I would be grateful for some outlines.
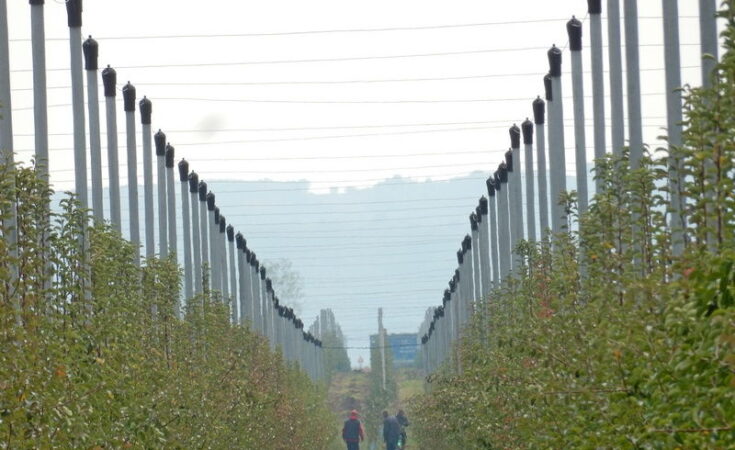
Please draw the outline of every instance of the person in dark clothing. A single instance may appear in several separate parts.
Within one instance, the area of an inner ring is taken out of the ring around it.
[[[399,423],[401,427],[401,438],[402,448],[406,448],[407,436],[405,427],[409,426],[409,422],[405,414],[404,410],[400,409],[399,408],[396,418]]]
[[[358,418],[358,412],[352,409],[349,419],[344,422],[342,433],[343,439],[347,445],[347,450],[359,450],[359,445],[361,441],[364,441],[365,437],[363,425]]]
[[[383,437],[386,444],[386,450],[397,450],[397,445],[401,436],[401,427],[398,421],[395,416],[389,416],[388,411],[383,411]]]

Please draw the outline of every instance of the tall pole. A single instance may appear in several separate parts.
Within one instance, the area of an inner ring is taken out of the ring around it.
[[[626,72],[628,111],[629,145],[630,151],[630,165],[633,170],[639,168],[643,154],[642,117],[640,75],[639,46],[637,0],[624,0],[625,51],[626,59]]]
[[[237,254],[238,288],[238,296],[237,294],[239,315],[238,316],[238,324],[243,325],[246,315],[246,284],[245,279],[247,267],[246,268],[245,251],[246,241],[242,234],[238,232],[235,236],[237,250]]]
[[[496,175],[491,175],[486,182],[488,192],[489,228],[489,237],[488,241],[490,249],[490,254],[492,270],[492,289],[497,289],[500,285],[499,241],[498,220],[497,214],[498,208],[498,197],[496,194]]]
[[[487,302],[492,288],[491,283],[491,277],[492,273],[490,252],[491,253],[489,213],[488,200],[484,196],[480,198],[478,212],[480,234],[479,238],[480,244],[480,264],[482,268],[481,277],[482,288],[481,299]]]
[[[546,103],[539,97],[532,103],[534,114],[534,119],[536,134],[537,177],[538,185],[538,194],[540,235],[543,240],[545,238],[549,229],[549,208],[546,153],[545,113]],[[551,96],[550,90],[547,94],[547,99]]]
[[[501,163],[496,174],[495,191],[496,189],[498,212],[497,210],[498,232],[499,264],[499,277],[496,286],[499,287],[503,281],[511,272],[512,268],[511,264],[510,233],[510,227],[508,201],[508,176],[505,163]]]
[[[165,163],[166,155],[166,134],[159,130],[154,137],[156,151],[157,169],[157,193],[158,215],[159,241],[159,252],[160,258],[164,259],[168,257],[168,250],[169,248],[167,236],[168,232],[167,216],[166,171]]]
[[[167,208],[168,242],[170,251],[174,256],[174,261],[177,261],[177,243],[178,245],[177,234],[176,205],[175,190],[175,177],[174,168],[175,150],[173,146],[167,143],[165,156],[166,174]]]
[[[584,81],[582,55],[582,23],[574,17],[566,24],[569,38],[569,47],[571,52],[572,72],[573,108],[574,116],[575,150],[575,157],[577,192],[577,203],[579,215],[584,214],[588,208],[587,164],[584,103]]]
[[[255,253],[251,252],[251,259],[252,273],[251,277],[252,283],[251,282],[252,314],[252,318],[254,328],[261,336],[263,332],[262,327],[262,317],[260,307],[261,303],[260,296],[260,264]]]
[[[199,204],[198,197],[198,186],[199,182],[197,173],[193,171],[189,175],[189,195],[191,210],[192,240],[192,256],[193,264],[194,292],[197,294],[203,294],[202,267],[201,241]]]
[[[614,155],[621,157],[625,143],[624,113],[623,96],[623,85],[622,80],[623,76],[621,47],[620,0],[608,0],[607,16],[608,22],[608,35],[609,73],[611,116],[611,126],[612,150]]]
[[[207,183],[201,180],[198,185],[200,221],[200,242],[201,246],[200,250],[202,266],[203,284],[203,291],[211,290],[211,266],[209,262],[209,245],[208,243],[209,231],[207,216],[208,205],[207,204]]]
[[[527,118],[521,125],[523,135],[525,172],[525,195],[526,211],[527,239],[531,242],[536,240],[536,229],[535,198],[536,200],[534,182],[535,178],[534,174],[533,153],[533,123]]]
[[[382,308],[378,308],[378,324],[379,342],[381,362],[382,388],[384,392],[386,389],[386,370],[385,366],[386,362],[385,353],[385,338],[382,319],[383,319],[383,312]]]
[[[267,271],[265,267],[261,265],[259,272],[260,280],[259,288],[260,290],[260,307],[261,327],[263,336],[270,339],[270,330],[268,325],[267,292]]]
[[[34,127],[36,170],[40,178],[48,182],[49,165],[48,156],[48,127],[47,94],[46,61],[44,5],[44,0],[30,0],[31,12],[32,54],[33,67]],[[7,16],[5,22],[5,28],[7,31]],[[7,76],[4,71],[0,76]],[[0,45],[8,46],[6,42]],[[2,9],[3,14],[7,13]]]
[[[139,106],[141,117],[143,152],[143,174],[144,206],[145,239],[146,257],[151,258],[155,256],[154,212],[154,205],[153,198],[154,194],[153,183],[153,161],[151,118],[152,108],[152,102],[145,97],[139,102]]]
[[[103,81],[106,111],[106,125],[108,164],[109,188],[110,219],[112,227],[119,233],[121,233],[121,200],[119,174],[118,137],[116,99],[116,84],[117,80],[116,71],[108,65],[102,72],[101,76]]]
[[[126,118],[127,151],[128,163],[127,167],[128,179],[128,189],[130,225],[130,239],[135,249],[135,264],[140,267],[140,248],[138,194],[137,156],[136,152],[135,111],[135,103],[136,91],[133,85],[129,82],[123,87],[124,107]]]
[[[182,212],[184,259],[184,295],[187,300],[193,298],[193,278],[192,251],[191,222],[191,215],[189,205],[188,185],[189,169],[188,162],[183,158],[178,164],[180,182],[181,202]]]
[[[6,165],[13,175],[10,188],[14,191],[15,187],[14,173],[10,167],[14,164],[14,156],[11,97],[8,28],[6,0],[0,0],[0,164]],[[18,255],[17,211],[15,201],[10,204],[10,211],[1,211],[7,218],[3,220],[3,224],[8,234],[4,237],[8,242],[8,254],[12,259],[16,259]],[[17,264],[11,264],[10,284],[14,284],[19,277],[19,269]],[[17,314],[16,320],[20,321],[20,303],[16,303],[14,307]],[[78,17],[81,23],[81,10]]]
[[[561,75],[562,53],[558,47],[552,46],[548,53],[552,93],[552,100],[548,102],[549,106],[549,123],[550,133],[549,150],[550,172],[550,195],[552,231],[558,234],[566,229],[566,217],[565,208],[560,203],[562,195],[566,192],[566,175],[565,152],[564,125],[563,102]]]
[[[220,269],[222,276],[221,282],[222,290],[222,297],[223,303],[227,304],[229,301],[229,280],[228,271],[226,235],[226,219],[224,215],[220,215],[219,227],[218,246],[220,257]]]
[[[216,291],[220,291],[219,282],[221,278],[217,269],[217,265],[216,238],[216,234],[218,230],[218,223],[215,222],[215,196],[211,191],[206,194],[208,217],[207,222],[209,231],[208,238],[209,249],[208,247],[210,267],[210,285],[212,292]]]
[[[683,116],[682,112],[681,81],[681,70],[679,28],[678,0],[662,0],[663,16],[665,74],[666,82],[667,125],[669,154],[668,162],[670,203],[670,225],[672,236],[672,249],[674,256],[679,256],[684,252],[686,223],[681,193],[682,186],[681,165],[676,150],[682,146],[682,126]]]
[[[82,41],[81,37],[82,15],[82,0],[70,0],[66,2],[70,40],[72,95],[73,134],[75,170],[75,190],[81,209],[88,209],[87,165],[86,152],[86,133],[84,103],[84,93],[82,69]]]
[[[593,117],[594,143],[594,151],[595,159],[598,160],[604,157],[606,152],[605,99],[604,72],[602,30],[601,16],[602,10],[601,0],[588,0],[588,11],[590,22],[591,69],[592,73]],[[600,192],[602,180],[598,178],[596,182],[596,192]]]
[[[235,262],[236,258],[235,235],[233,225],[228,225],[226,231],[228,243],[228,247],[229,267],[228,271],[230,280],[229,281],[231,293],[230,297],[232,316],[232,324],[238,324],[238,304],[237,300],[239,291],[237,281],[237,267]]]
[[[474,289],[473,293],[474,295],[473,302],[479,302],[482,298],[482,283],[480,273],[480,223],[481,218],[475,212],[470,215],[472,247],[471,245],[472,253],[473,283]]]
[[[98,70],[98,54],[99,50],[98,43],[90,36],[83,44],[83,49],[87,79],[89,126],[91,178],[92,184],[92,208],[93,216],[96,222],[100,223],[104,222],[103,203],[102,170],[99,101],[98,84],[97,78]]]

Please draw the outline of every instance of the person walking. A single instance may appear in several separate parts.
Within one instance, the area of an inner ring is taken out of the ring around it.
[[[403,409],[399,409],[397,415],[396,413],[396,418],[400,425],[400,436],[401,448],[406,449],[407,435],[405,428],[410,424],[405,413]]]
[[[386,446],[386,450],[396,450],[401,436],[401,426],[395,416],[389,416],[388,411],[383,411],[383,436]]]
[[[342,433],[342,437],[347,445],[347,450],[359,450],[359,445],[361,441],[364,441],[365,437],[363,425],[358,418],[358,413],[356,410],[352,410],[350,414],[349,419],[344,422]]]

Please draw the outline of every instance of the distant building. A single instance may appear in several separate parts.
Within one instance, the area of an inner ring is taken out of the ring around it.
[[[418,350],[417,337],[417,333],[397,333],[397,334],[387,334],[387,343],[391,348],[393,356],[394,367],[408,367],[414,365]],[[374,334],[370,336],[370,346],[374,347],[378,346],[378,335]]]

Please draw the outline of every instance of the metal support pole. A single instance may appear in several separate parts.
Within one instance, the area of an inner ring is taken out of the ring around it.
[[[639,168],[643,154],[642,117],[640,74],[638,23],[637,0],[624,0],[625,51],[626,57],[626,78],[628,110],[629,143],[630,153],[630,165],[633,170]]]
[[[126,118],[127,152],[128,162],[127,166],[128,180],[128,189],[130,226],[130,239],[135,249],[135,264],[140,267],[140,236],[138,198],[138,190],[137,159],[135,121],[135,103],[136,91],[134,86],[129,82],[123,87],[124,107]]]
[[[482,289],[481,298],[484,302],[489,301],[490,293],[492,289],[491,280],[492,273],[491,262],[491,248],[490,237],[489,229],[490,225],[488,201],[486,197],[480,197],[478,211],[479,232],[480,265],[482,269],[481,276],[481,281]]]
[[[499,165],[498,171],[495,174],[495,188],[497,196],[497,203],[498,209],[497,213],[498,229],[499,269],[499,277],[496,283],[496,287],[500,287],[504,279],[510,275],[512,268],[511,264],[510,233],[510,227],[508,201],[508,173],[504,162]]]
[[[601,15],[602,11],[601,0],[588,0],[588,11],[590,22],[591,69],[592,75],[593,113],[594,147],[594,151],[595,161],[605,157],[606,149],[605,104],[604,69]],[[601,179],[596,180],[596,192],[600,192],[601,186]]]
[[[552,98],[548,103],[549,107],[549,126],[550,130],[549,139],[550,185],[551,219],[553,233],[559,233],[566,230],[566,215],[564,206],[560,204],[561,198],[566,191],[566,173],[564,127],[563,101],[561,75],[562,51],[553,45],[548,54],[550,71]]]
[[[237,297],[239,314],[237,323],[243,326],[246,315],[246,284],[245,280],[246,272],[245,250],[246,242],[242,234],[238,232],[235,236],[237,250],[237,254],[236,258],[237,262],[238,282],[237,286],[238,292]]]
[[[252,282],[252,304],[253,308],[252,317],[254,328],[256,332],[262,335],[263,334],[260,292],[260,264],[254,252],[251,256],[251,261],[254,261],[252,267],[253,272],[251,276]]]
[[[540,231],[540,236],[543,240],[547,235],[549,228],[549,206],[546,155],[545,111],[546,105],[544,101],[539,97],[532,103],[534,114],[534,119],[536,135],[537,176],[538,186],[539,221]],[[551,95],[550,88],[545,96],[548,100]]]
[[[211,265],[209,261],[209,231],[207,216],[208,205],[207,204],[207,185],[205,181],[200,181],[198,186],[199,202],[199,212],[201,247],[200,249],[202,265],[203,289],[204,292],[211,291],[212,282],[210,274],[211,274]]]
[[[188,162],[183,158],[178,164],[180,179],[181,202],[182,212],[184,259],[184,291],[185,299],[188,300],[193,297],[193,285],[192,248],[191,225],[191,217],[189,205],[188,185],[189,167]]]
[[[115,101],[116,99],[116,71],[108,65],[101,73],[104,87],[104,91],[106,111],[106,124],[108,165],[109,187],[110,221],[113,228],[119,233],[121,233],[121,200],[119,174],[118,141],[117,112]]]
[[[619,0],[608,0],[607,16],[608,22],[608,44],[609,64],[610,68],[609,72],[611,115],[611,127],[612,149],[613,154],[621,157],[625,143],[623,84],[622,82],[623,72],[622,66],[620,16],[620,5]]]
[[[498,219],[497,215],[498,207],[498,196],[496,196],[496,183],[497,179],[496,175],[491,175],[486,182],[488,193],[488,206],[490,223],[489,224],[489,236],[488,241],[490,248],[490,252],[492,272],[492,278],[491,289],[497,289],[500,285],[500,274],[499,249]]]
[[[231,293],[230,297],[232,312],[232,324],[238,324],[238,292],[239,292],[237,280],[237,274],[238,274],[235,263],[236,258],[235,235],[233,225],[228,225],[226,230],[228,242],[229,269]]]
[[[167,217],[168,219],[167,206],[166,181],[166,169],[165,165],[166,153],[166,134],[159,130],[154,137],[156,151],[157,169],[157,193],[158,215],[159,241],[159,252],[160,258],[164,259],[168,257],[168,251],[169,247],[167,235],[168,231]]]
[[[509,209],[511,221],[512,262],[513,270],[516,271],[521,267],[521,258],[517,251],[517,247],[524,238],[523,200],[522,191],[521,171],[520,148],[520,130],[515,124],[510,128],[511,148],[506,154],[506,163],[508,171],[509,201]]]
[[[588,186],[587,179],[588,175],[587,166],[585,120],[584,99],[584,80],[582,56],[582,23],[574,17],[566,24],[569,38],[569,47],[571,52],[573,104],[574,118],[575,148],[575,156],[578,214],[584,214],[588,208]]]
[[[259,290],[260,288],[260,294],[261,328],[263,336],[270,341],[270,335],[271,331],[268,325],[268,320],[267,298],[268,298],[266,290],[267,282],[267,272],[265,267],[261,266],[259,271],[260,279]]]
[[[192,240],[193,277],[194,279],[194,290],[196,294],[203,294],[202,265],[200,221],[198,194],[198,186],[199,182],[197,173],[193,171],[189,175],[189,195],[191,210]]]
[[[685,218],[681,192],[682,187],[681,162],[673,150],[682,147],[682,126],[683,116],[682,112],[681,81],[681,70],[678,7],[678,0],[662,0],[664,32],[664,46],[666,89],[668,144],[669,148],[668,170],[669,174],[670,209],[670,225],[672,236],[672,251],[675,256],[679,256],[684,252],[685,242],[686,218]]]
[[[470,218],[472,234],[472,257],[474,296],[473,300],[477,303],[482,299],[482,283],[480,273],[480,223],[481,218],[475,213],[473,213]]]
[[[228,304],[229,302],[229,280],[227,259],[226,242],[227,239],[226,234],[226,217],[220,214],[219,227],[219,233],[217,241],[218,245],[219,261],[219,265],[221,276],[220,285],[221,283],[222,299],[223,303]]]
[[[98,67],[98,43],[90,36],[83,44],[83,51],[85,59],[85,67],[87,78],[87,82],[89,125],[91,178],[92,184],[92,207],[93,217],[96,222],[100,223],[104,222],[103,203],[102,172],[100,127],[99,99],[97,75]]]
[[[34,128],[36,171],[40,178],[48,182],[49,167],[48,148],[48,125],[47,92],[46,63],[44,5],[44,0],[30,0],[31,12],[32,56],[33,66]],[[2,13],[5,14],[5,10],[1,9]],[[5,29],[7,29],[7,17],[6,22]],[[5,76],[4,71],[0,76]]]
[[[152,142],[151,118],[152,108],[152,103],[145,97],[139,102],[139,106],[141,117],[143,149],[143,169],[144,211],[146,257],[151,258],[155,256],[154,219],[153,191]]]
[[[87,165],[86,152],[86,131],[84,105],[84,91],[82,69],[83,64],[81,40],[82,12],[82,0],[70,0],[66,2],[70,40],[72,95],[73,134],[75,170],[75,190],[81,209],[88,209]]]
[[[206,195],[208,215],[208,225],[209,235],[208,235],[210,270],[210,284],[213,294],[216,290],[221,293],[220,280],[221,282],[221,276],[218,269],[218,253],[216,247],[217,240],[216,237],[218,230],[219,209],[217,208],[217,212],[215,215],[215,195],[210,191]]]
[[[536,232],[535,195],[533,157],[533,123],[527,119],[521,125],[523,135],[525,171],[525,192],[526,214],[527,238],[530,242],[534,242],[537,236]]]
[[[175,150],[170,144],[167,144],[166,149],[165,163],[166,167],[166,174],[167,208],[168,220],[167,218],[168,230],[168,240],[170,251],[174,256],[174,261],[177,261],[177,224],[176,217],[175,180],[174,166]]]

